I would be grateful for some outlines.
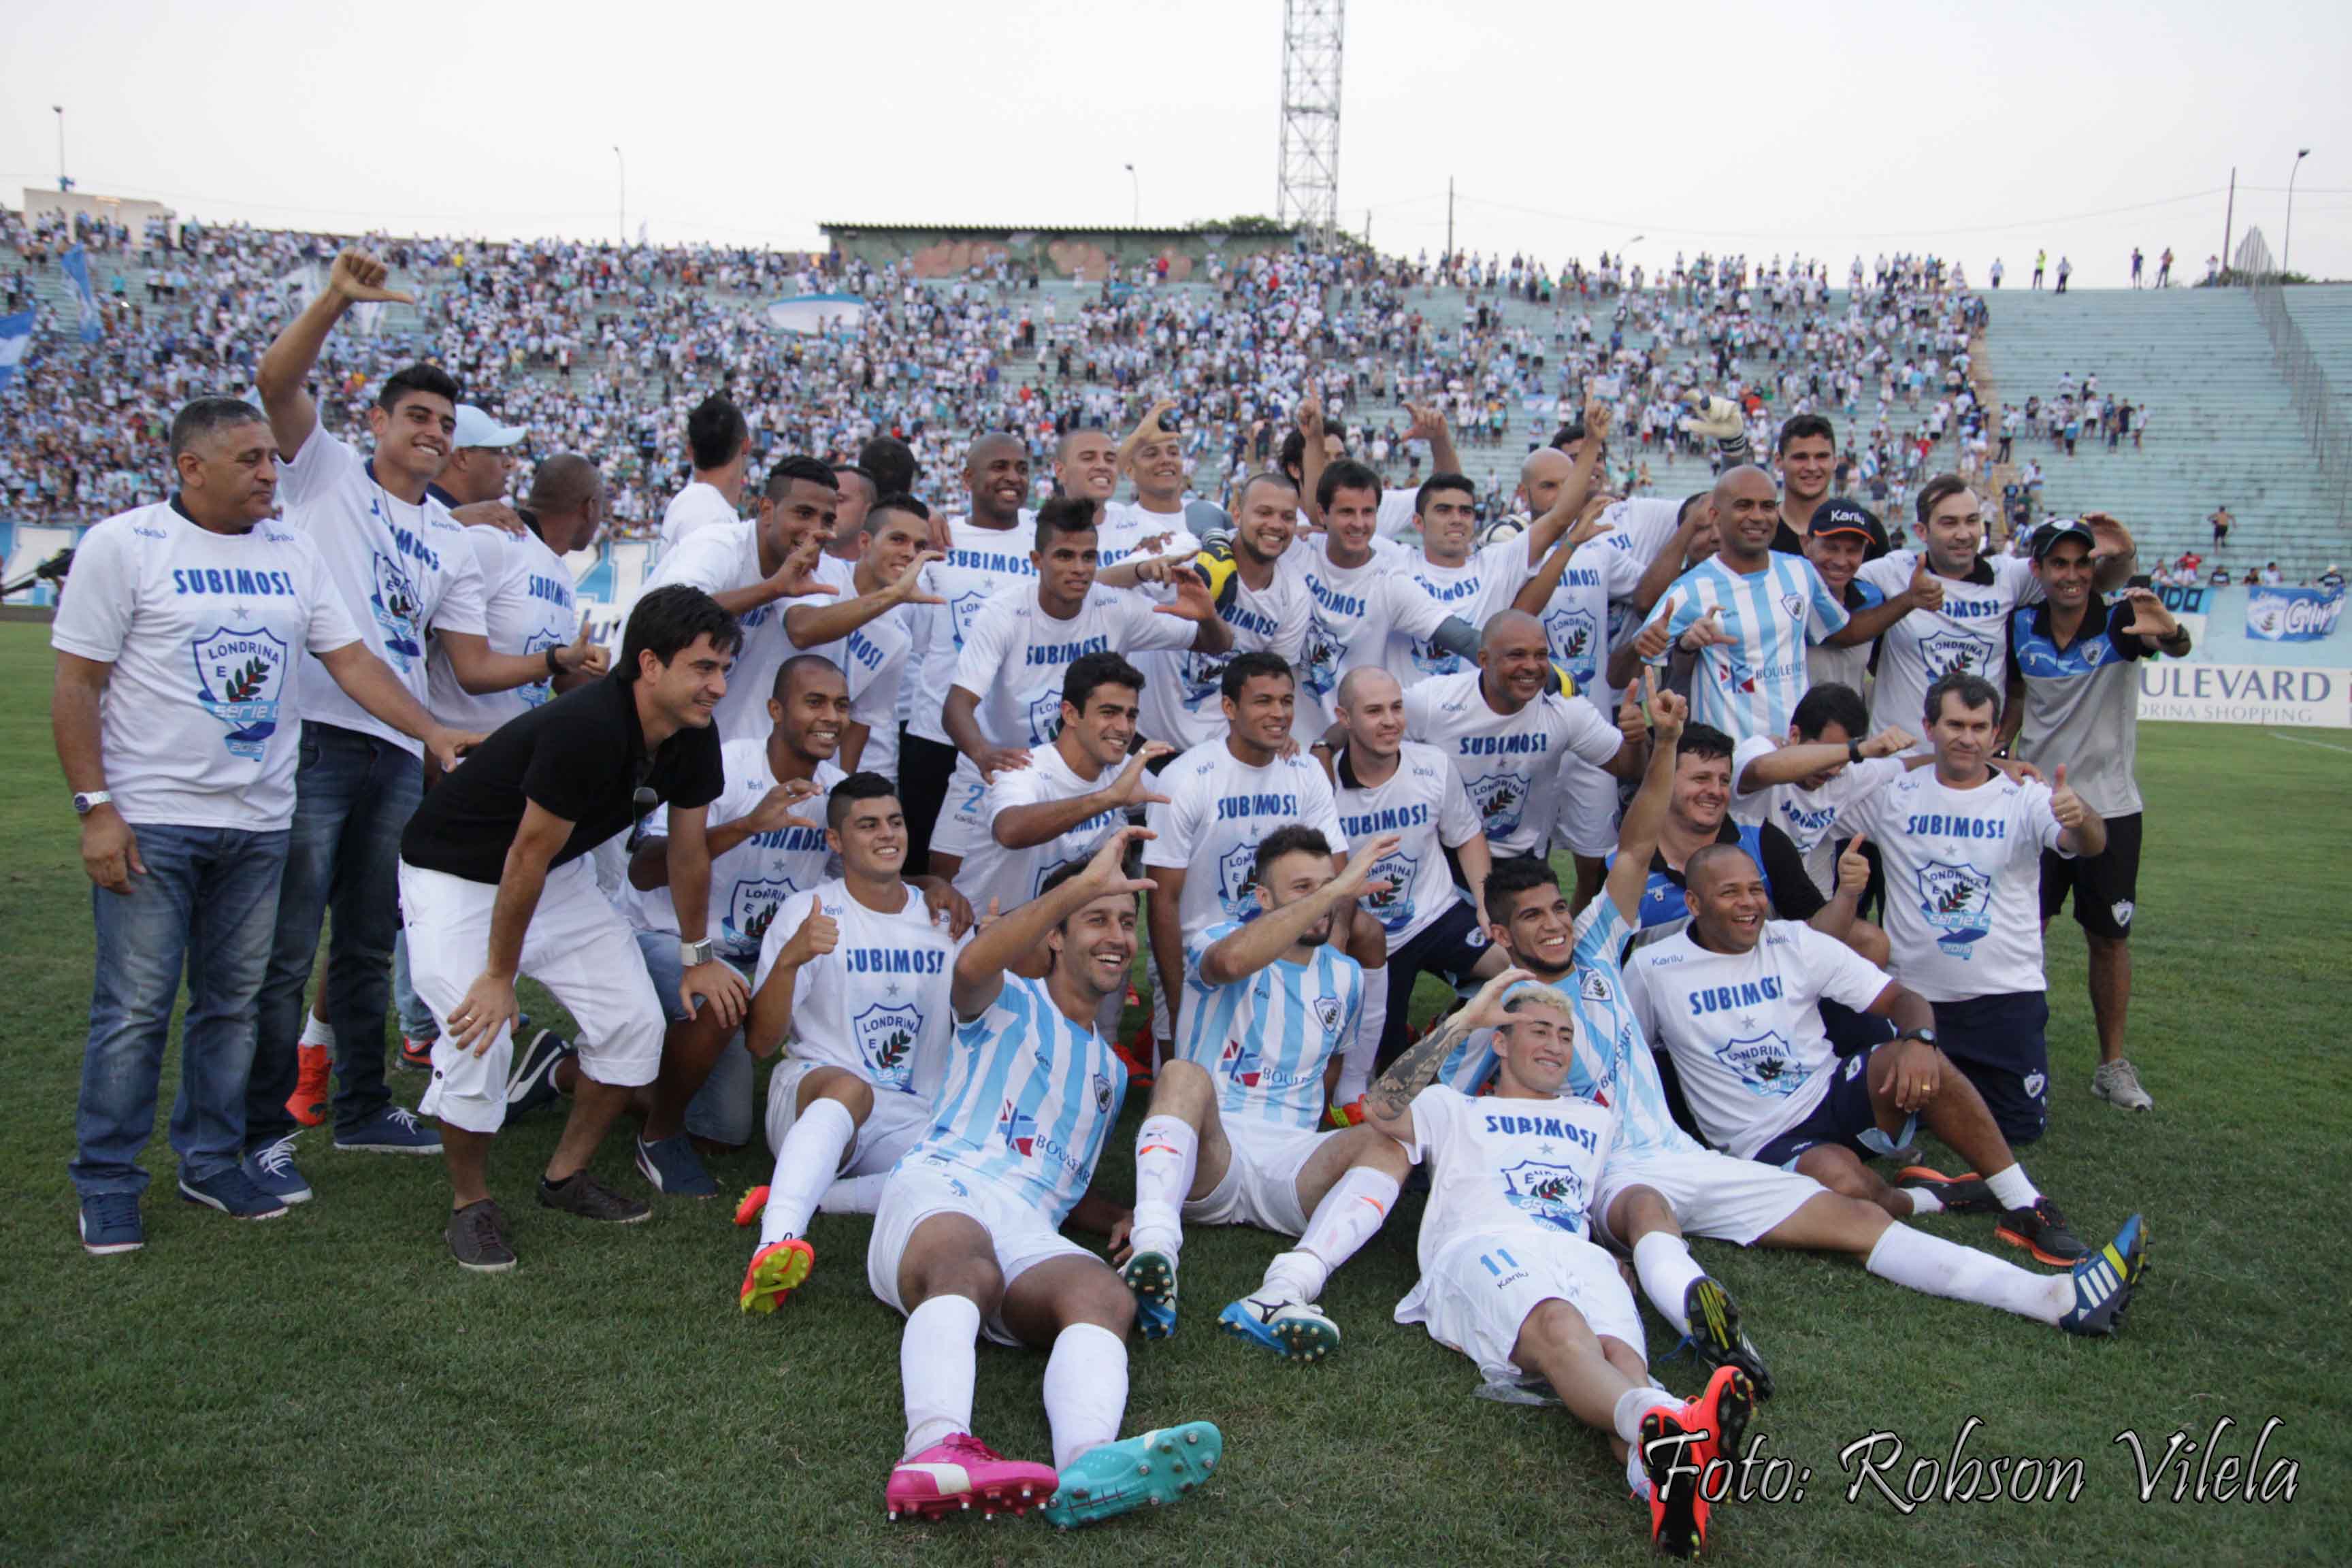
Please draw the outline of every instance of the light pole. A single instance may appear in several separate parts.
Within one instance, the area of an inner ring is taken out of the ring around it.
[[[1130,177],[1132,204],[1131,212],[1131,226],[1139,227],[1139,177],[1133,163],[1129,162],[1123,166]]]
[[[2291,170],[2290,182],[2287,191],[2286,218],[2280,269],[2283,276],[2290,270],[2292,230],[2292,208],[2294,181],[2302,162],[2312,150],[2306,147],[2298,150],[2294,163]]]
[[[615,155],[618,176],[619,225],[618,235],[619,243],[625,249],[626,246],[625,203],[625,162],[620,147],[615,143],[612,149]]]
[[[58,189],[61,194],[71,191],[72,183],[67,174],[63,110],[61,105],[53,105],[53,111],[57,119],[58,138],[59,163]]]

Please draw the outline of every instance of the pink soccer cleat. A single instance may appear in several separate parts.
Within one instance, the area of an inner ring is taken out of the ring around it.
[[[934,1519],[971,1510],[977,1502],[983,1518],[1008,1510],[1017,1516],[1045,1505],[1058,1485],[1058,1473],[1050,1467],[1005,1459],[972,1436],[960,1433],[898,1463],[891,1472],[886,1490],[887,1515],[893,1521],[904,1516]]]

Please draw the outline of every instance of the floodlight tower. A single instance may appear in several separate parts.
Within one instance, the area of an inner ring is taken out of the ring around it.
[[[1284,34],[1277,217],[1328,241],[1338,229],[1338,176],[1345,0],[1284,0]]]

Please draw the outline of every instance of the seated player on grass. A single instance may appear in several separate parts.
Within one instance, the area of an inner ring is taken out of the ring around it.
[[[1147,830],[1129,826],[1110,837],[1089,862],[1055,873],[1039,897],[982,929],[953,963],[951,999],[960,1027],[931,1130],[887,1179],[867,1252],[868,1284],[879,1300],[907,1314],[899,1357],[906,1419],[905,1446],[885,1489],[891,1518],[1044,1506],[1049,1521],[1064,1528],[1175,1500],[1210,1477],[1223,1450],[1217,1427],[1199,1422],[1118,1440],[1128,1389],[1127,1336],[1136,1299],[1108,1264],[1060,1234],[1066,1219],[1106,1232],[1126,1216],[1091,1190],[1097,1162],[1124,1096],[1125,1069],[1093,1026],[1104,996],[1124,985],[1138,946],[1135,893],[1151,885],[1123,874],[1122,856]],[[977,1336],[983,1330],[999,1343],[1050,1349],[1043,1391],[1056,1466],[1006,1460],[971,1435]],[[1044,980],[1006,973],[1016,957],[1043,947],[1053,958]]]
[[[1273,830],[1257,845],[1251,877],[1259,912],[1246,922],[1219,921],[1188,942],[1180,1019],[1181,1053],[1161,1068],[1136,1145],[1137,1202],[1124,1278],[1134,1290],[1146,1338],[1173,1334],[1183,1223],[1255,1226],[1301,1239],[1270,1263],[1259,1290],[1224,1307],[1218,1321],[1230,1333],[1294,1359],[1315,1361],[1339,1344],[1339,1330],[1314,1303],[1332,1272],[1375,1234],[1396,1202],[1408,1163],[1395,1142],[1368,1127],[1318,1131],[1345,1048],[1360,1029],[1362,971],[1334,942],[1335,925],[1348,919],[1360,895],[1387,889],[1370,874],[1400,843],[1393,833],[1369,839],[1336,875],[1330,844],[1318,829],[1296,822]]]

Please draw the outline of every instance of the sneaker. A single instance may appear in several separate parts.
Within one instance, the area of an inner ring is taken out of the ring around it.
[[[266,1194],[289,1205],[311,1200],[313,1191],[294,1164],[293,1157],[296,1135],[289,1133],[269,1143],[247,1152],[240,1167],[251,1183]]]
[[[1759,1351],[1743,1331],[1738,1309],[1727,1291],[1714,1279],[1704,1276],[1687,1287],[1684,1306],[1690,1328],[1685,1341],[1711,1368],[1735,1367],[1747,1375],[1759,1399],[1770,1397],[1774,1387],[1771,1376]]]
[[[1154,1058],[1155,1049],[1149,1022],[1143,1025],[1124,1043],[1112,1041],[1112,1049],[1127,1070],[1129,1093],[1151,1088],[1155,1080]]]
[[[283,1216],[289,1210],[285,1202],[262,1191],[247,1177],[240,1166],[231,1166],[205,1178],[193,1179],[183,1172],[178,1181],[178,1189],[184,1200],[226,1213],[236,1218],[263,1220]]]
[[[1248,1295],[1229,1304],[1221,1311],[1218,1321],[1228,1334],[1264,1347],[1289,1360],[1313,1362],[1339,1348],[1340,1334],[1335,1323],[1315,1305],[1276,1295]]]
[[[814,1262],[814,1249],[804,1239],[790,1237],[762,1247],[751,1258],[739,1292],[739,1305],[744,1312],[772,1313],[809,1276]]]
[[[512,1270],[518,1262],[508,1237],[502,1213],[493,1200],[484,1199],[454,1211],[444,1235],[454,1259],[463,1268],[474,1272],[497,1273]]]
[[[1654,1546],[1664,1554],[1688,1558],[1703,1551],[1711,1510],[1706,1492],[1721,1487],[1706,1474],[1716,1460],[1737,1454],[1753,1408],[1754,1389],[1738,1367],[1718,1367],[1703,1394],[1675,1413],[1655,1408],[1643,1415],[1638,1440],[1643,1468],[1651,1482],[1650,1505]]]
[[[1212,1423],[1194,1422],[1100,1446],[1083,1454],[1060,1472],[1055,1489],[1045,1510],[1045,1519],[1061,1530],[1099,1521],[1148,1507],[1158,1507],[1178,1500],[1208,1479],[1222,1457],[1222,1434]]]
[[[1120,1277],[1138,1299],[1138,1326],[1146,1341],[1169,1338],[1175,1332],[1178,1317],[1177,1262],[1174,1254],[1152,1249],[1138,1249],[1120,1270]]]
[[[506,1089],[507,1115],[509,1121],[561,1098],[554,1082],[555,1069],[562,1060],[576,1054],[567,1040],[549,1030],[539,1030],[515,1059]]]
[[[769,1184],[761,1184],[753,1187],[740,1200],[733,1215],[733,1223],[740,1227],[748,1227],[758,1223],[762,1216],[770,1191]]]
[[[83,1249],[90,1256],[109,1256],[137,1250],[143,1247],[143,1228],[137,1193],[114,1192],[92,1194],[82,1198],[78,1217],[78,1231]]]
[[[1991,1192],[1990,1185],[1972,1171],[1954,1177],[1925,1165],[1904,1166],[1897,1177],[1898,1184],[1916,1184],[1933,1191],[1946,1212],[1965,1215],[2002,1213],[2002,1206]]]
[[[1364,1097],[1359,1096],[1355,1100],[1344,1105],[1335,1103],[1328,1109],[1327,1121],[1328,1128],[1339,1130],[1362,1123],[1368,1119]]]
[[[2066,1332],[2089,1337],[2112,1337],[2120,1328],[2133,1291],[2146,1272],[2147,1227],[2140,1215],[2133,1215],[2110,1242],[2073,1267],[2074,1304],[2058,1321]]]
[[[1995,1233],[1996,1238],[2027,1249],[2038,1261],[2053,1267],[2070,1268],[2085,1258],[2089,1249],[2072,1233],[2062,1212],[2046,1195],[2038,1197],[2030,1207],[2008,1210]]]
[[[689,1136],[682,1132],[649,1143],[639,1138],[635,1142],[635,1165],[656,1192],[670,1195],[715,1196],[719,1189],[702,1164]]]
[[[930,1520],[971,1510],[978,1500],[983,1518],[1007,1508],[1018,1515],[1045,1503],[1057,1486],[1058,1477],[1050,1467],[1006,1459],[971,1436],[959,1434],[899,1462],[892,1470],[886,1488],[887,1517],[893,1521],[904,1515]]]
[[[537,1188],[540,1204],[583,1218],[604,1223],[633,1224],[646,1220],[652,1212],[648,1205],[619,1194],[593,1180],[583,1169],[559,1184],[551,1184],[542,1176]]]
[[[338,1151],[368,1152],[414,1155],[436,1155],[443,1149],[438,1131],[422,1124],[415,1112],[401,1105],[385,1105],[350,1131],[337,1130],[332,1145]]]
[[[331,1052],[326,1045],[298,1045],[298,1083],[286,1102],[287,1113],[302,1127],[321,1125],[327,1114],[331,1067]]]
[[[2095,1096],[2124,1109],[2140,1110],[2152,1110],[2153,1099],[2142,1087],[2135,1066],[2128,1059],[2120,1058],[2101,1064],[2095,1069],[2092,1089]]]
[[[417,1038],[404,1035],[400,1048],[395,1058],[395,1066],[399,1070],[429,1073],[432,1069],[431,1053],[436,1040]]]

